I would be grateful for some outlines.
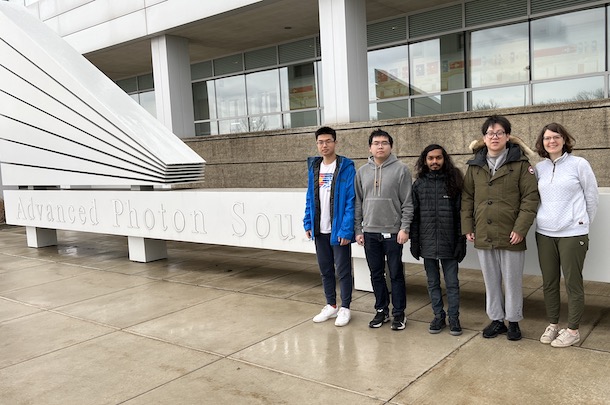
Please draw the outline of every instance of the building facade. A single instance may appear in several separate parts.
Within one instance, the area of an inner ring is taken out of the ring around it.
[[[193,0],[143,0],[124,2],[105,0],[11,0],[21,4],[59,34],[207,161],[205,187],[305,187],[305,157],[316,153],[312,133],[318,125],[334,125],[339,131],[340,151],[362,164],[369,154],[366,139],[373,128],[382,126],[396,137],[395,154],[411,165],[427,143],[441,143],[462,163],[471,155],[467,148],[471,140],[480,135],[480,123],[491,113],[505,114],[513,121],[514,132],[532,146],[541,126],[555,120],[567,126],[577,138],[576,153],[591,161],[601,186],[610,187],[610,171],[605,163],[610,147],[608,124],[610,56],[608,43],[610,2],[583,0],[460,0],[374,0],[227,0],[219,3]]]

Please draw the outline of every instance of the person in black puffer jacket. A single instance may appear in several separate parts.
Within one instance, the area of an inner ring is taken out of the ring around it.
[[[462,173],[453,164],[451,158],[442,146],[432,143],[423,150],[415,166],[417,178],[412,188],[414,215],[410,229],[411,253],[415,259],[423,258],[428,280],[428,290],[435,317],[430,324],[429,332],[433,334],[439,333],[446,325],[446,314],[444,308],[440,279],[440,265],[442,265],[447,293],[450,334],[456,336],[461,335],[462,331],[459,319],[459,294],[458,263],[462,261],[466,253],[466,238],[461,233],[460,214],[463,179]]]

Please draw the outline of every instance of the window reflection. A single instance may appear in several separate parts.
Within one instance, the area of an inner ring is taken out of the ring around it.
[[[580,101],[598,99],[604,98],[604,77],[589,77],[579,79],[567,80],[536,84],[533,87],[533,104],[544,104],[564,102]]]
[[[408,52],[407,46],[399,46],[368,52],[368,71],[369,93],[369,100],[379,100],[383,99],[408,96],[409,71]]]
[[[289,110],[296,110],[308,108],[313,108],[317,107],[317,97],[314,67],[314,63],[307,63],[305,64],[295,65],[280,69],[280,77],[282,92],[282,106],[284,111]]]
[[[369,112],[371,120],[377,120],[394,119],[407,117],[409,116],[408,109],[408,99],[400,100],[374,103],[369,105]]]
[[[527,22],[508,26],[488,29],[472,32],[470,36],[470,86],[474,88],[479,87],[529,81],[529,47]]]
[[[225,118],[243,116],[247,115],[246,108],[246,98],[244,76],[240,75],[216,80],[216,99],[218,118]],[[230,134],[236,131],[229,131]]]
[[[483,110],[514,107],[524,106],[528,104],[528,86],[514,86],[512,87],[498,88],[473,91],[470,94],[470,110]]]
[[[246,77],[246,86],[248,98],[248,114],[260,114],[280,111],[280,89],[278,72],[277,69],[249,74]]]
[[[412,100],[412,116],[418,116],[440,114],[454,112],[460,112],[464,110],[463,93],[457,93],[453,94],[446,94],[429,97],[420,97]]]
[[[141,92],[138,94],[139,98],[139,104],[154,117],[156,117],[156,108],[155,93],[154,89],[149,91]]]
[[[195,120],[207,120],[212,118],[216,118],[215,110],[214,81],[207,81],[195,83],[192,85],[193,91],[194,115]]]
[[[605,71],[604,56],[605,51],[604,40],[605,31],[604,20],[604,15],[600,8],[540,19],[532,22],[532,39],[533,79],[536,80]]]
[[[463,34],[456,34],[446,35],[439,38],[410,45],[411,71],[411,86],[412,94],[425,94],[451,90],[463,89],[465,81],[464,76],[464,53]]]

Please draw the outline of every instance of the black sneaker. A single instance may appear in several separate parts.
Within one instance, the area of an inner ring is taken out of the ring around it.
[[[506,326],[503,321],[497,320],[493,320],[483,331],[483,337],[486,338],[494,338],[499,334],[506,333],[508,330]]]
[[[436,317],[430,322],[429,329],[429,333],[433,334],[437,334],[441,332],[441,330],[445,328],[446,326],[446,322],[445,317]]]
[[[523,337],[522,336],[518,322],[509,322],[508,324],[507,339],[510,340],[515,341],[519,340]]]
[[[401,314],[396,316],[395,316],[392,322],[391,327],[392,330],[401,330],[405,329],[406,325],[406,317],[404,313]]]
[[[462,329],[460,323],[459,318],[455,317],[457,318],[449,318],[450,334],[453,336],[458,336],[462,334]]]
[[[386,310],[380,309],[382,310],[377,310],[375,316],[371,322],[370,320],[369,327],[372,328],[377,328],[381,327],[384,323],[389,322],[390,319],[389,314]]]

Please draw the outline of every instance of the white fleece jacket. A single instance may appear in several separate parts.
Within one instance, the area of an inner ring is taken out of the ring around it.
[[[566,153],[554,161],[547,158],[536,165],[535,169],[541,201],[536,218],[536,231],[543,235],[551,237],[568,237],[589,234],[589,226],[595,215],[598,207],[599,195],[596,178],[588,161],[583,158]]]

